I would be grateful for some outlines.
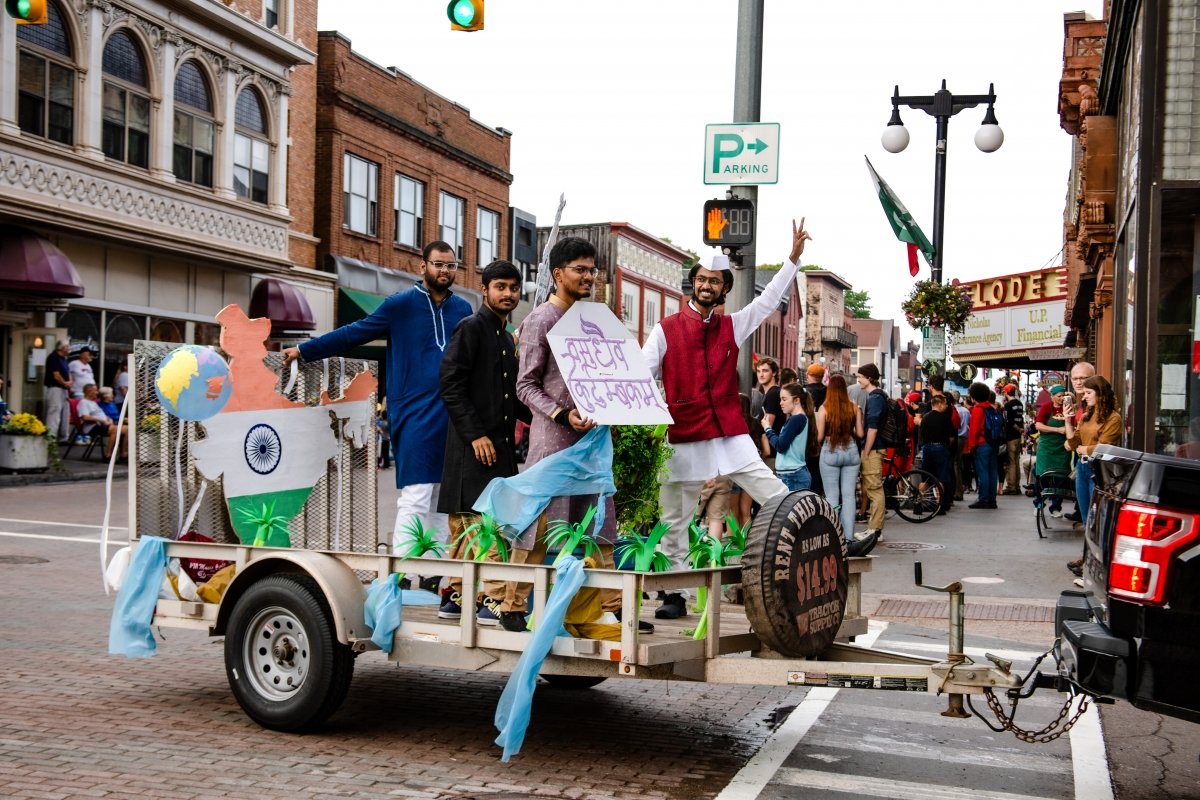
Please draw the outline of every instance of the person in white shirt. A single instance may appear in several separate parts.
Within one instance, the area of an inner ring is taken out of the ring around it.
[[[84,395],[77,405],[77,412],[85,434],[96,435],[101,428],[106,436],[104,458],[110,458],[114,447],[120,443],[120,457],[125,459],[127,452],[127,436],[128,426],[124,424],[117,430],[116,421],[105,414],[98,402],[98,389],[93,382],[84,387]]]
[[[84,398],[84,389],[89,384],[95,384],[95,377],[90,363],[92,359],[92,350],[85,349],[80,352],[77,360],[71,361],[68,365],[71,381],[71,396],[77,398]]]
[[[653,378],[662,379],[666,401],[675,422],[667,430],[672,454],[667,466],[668,476],[659,489],[662,520],[670,526],[661,548],[676,569],[688,569],[688,529],[705,481],[716,476],[728,476],[760,504],[788,489],[764,462],[742,416],[736,369],[740,347],[780,303],[793,282],[805,244],[810,238],[802,219],[798,227],[793,221],[793,245],[788,260],[753,303],[728,315],[714,313],[724,302],[733,278],[724,256],[715,257],[712,270],[697,265],[691,272],[692,296],[684,308],[655,325],[642,349]],[[671,620],[686,615],[686,598],[682,592],[668,594],[655,617]]]

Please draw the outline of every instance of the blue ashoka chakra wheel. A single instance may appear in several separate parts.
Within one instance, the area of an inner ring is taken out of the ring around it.
[[[275,470],[279,464],[281,456],[281,441],[277,432],[270,426],[266,424],[256,424],[247,433],[244,444],[244,453],[247,463],[252,470],[259,474],[268,474]]]

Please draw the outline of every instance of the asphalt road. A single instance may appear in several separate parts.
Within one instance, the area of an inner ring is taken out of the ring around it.
[[[498,676],[395,667],[377,656],[359,659],[348,700],[321,733],[295,737],[262,730],[243,715],[227,688],[220,642],[189,631],[164,630],[155,658],[135,661],[107,655],[107,629],[113,600],[101,590],[97,527],[104,507],[102,482],[0,488],[0,670],[6,688],[0,710],[0,796],[16,798],[113,797],[261,797],[282,793],[303,797],[500,798],[534,796],[586,798],[815,797],[1021,798],[1026,797],[1099,799],[1110,768],[1116,798],[1200,798],[1200,727],[1118,705],[1104,709],[1093,744],[1073,736],[1035,747],[987,730],[979,720],[949,720],[938,715],[944,702],[926,695],[612,680],[585,693],[539,687],[526,747],[509,765],[500,763],[491,718],[504,681]],[[865,586],[864,606],[899,613],[872,626],[878,645],[933,656],[946,645],[943,621],[917,615],[941,597],[912,587],[911,564],[919,555],[931,584],[969,577],[968,597],[1002,619],[968,620],[968,646],[1009,652],[1023,664],[1049,642],[1049,624],[1022,609],[1044,609],[1070,578],[1061,566],[1079,547],[1070,532],[1038,541],[1025,498],[1002,498],[999,512],[958,512],[921,526],[892,522]],[[1029,725],[1054,718],[1060,697],[1038,694],[1026,704]],[[124,486],[116,485],[113,524],[125,526]],[[391,495],[381,490],[380,519],[390,521]]]

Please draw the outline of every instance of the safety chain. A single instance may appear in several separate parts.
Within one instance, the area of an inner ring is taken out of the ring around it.
[[[1006,715],[995,693],[989,688],[984,689],[989,707],[1001,724],[1001,728],[992,730],[1010,731],[1018,738],[1028,743],[1043,743],[1052,741],[1069,732],[1088,707],[1089,698],[1084,694],[1075,714],[1057,731],[1058,726],[1066,719],[1076,695],[1070,695],[1056,718],[1039,731],[1026,731],[1015,724],[1016,700],[1012,702],[1012,716]]]

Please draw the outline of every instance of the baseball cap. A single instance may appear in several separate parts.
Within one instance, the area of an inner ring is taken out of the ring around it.
[[[920,402],[922,397],[921,392],[912,391],[907,394],[905,399],[907,403],[911,404]]]
[[[825,371],[824,367],[819,364],[812,364],[807,368],[806,373],[809,377],[819,380],[824,376]]]

